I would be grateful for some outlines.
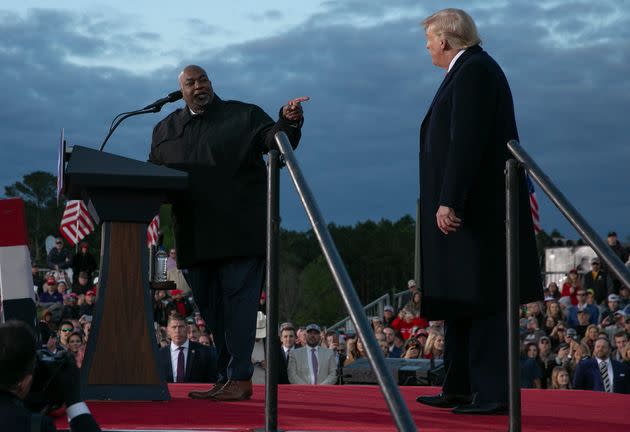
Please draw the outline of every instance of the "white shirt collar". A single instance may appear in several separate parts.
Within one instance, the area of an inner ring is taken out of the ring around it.
[[[464,53],[466,49],[463,49],[459,51],[451,61],[448,68],[447,73],[450,72],[450,71],[459,57]]]
[[[605,359],[601,359],[597,357],[595,357],[598,363],[599,364],[603,362],[608,364],[610,361],[610,355],[608,358],[604,360]]]
[[[177,351],[179,347],[171,341],[170,347],[171,351],[172,352]],[[187,338],[186,340],[181,346],[185,349],[183,350],[188,350],[189,348],[189,341]]]

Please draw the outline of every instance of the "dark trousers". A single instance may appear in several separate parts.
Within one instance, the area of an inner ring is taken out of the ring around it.
[[[445,347],[444,362],[446,370],[445,380],[443,384],[443,392],[447,394],[469,395],[476,394],[476,402],[489,402],[508,403],[508,360],[506,311],[501,311],[478,318],[453,319],[445,321]]]
[[[193,295],[208,328],[212,333],[218,356],[217,367],[217,382],[224,382],[228,380],[250,380],[253,372],[251,357],[254,345],[257,313],[264,276],[264,257],[246,257],[210,261],[198,266],[188,269],[186,278],[193,291]]]

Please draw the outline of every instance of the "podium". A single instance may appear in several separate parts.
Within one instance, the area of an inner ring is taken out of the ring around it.
[[[65,194],[68,199],[80,199],[86,202],[88,210],[97,224],[102,223],[102,234],[99,283],[96,308],[81,370],[82,398],[89,400],[166,400],[170,398],[164,374],[158,363],[158,347],[153,325],[152,296],[149,286],[149,259],[146,242],[147,226],[169,194],[183,190],[187,184],[187,173],[75,145],[69,156],[64,175]]]

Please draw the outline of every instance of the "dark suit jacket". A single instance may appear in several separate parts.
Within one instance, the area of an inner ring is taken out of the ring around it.
[[[287,371],[288,363],[288,357],[289,356],[285,357],[285,353],[281,343],[278,353],[278,358],[277,360],[279,365],[278,384],[290,384],[288,377]],[[296,347],[292,348],[296,350]]]
[[[187,107],[177,110],[158,123],[154,129],[149,161],[189,172],[189,187],[171,198],[173,225],[177,250],[178,268],[188,268],[206,261],[224,258],[265,255],[266,209],[266,168],[262,153],[276,147],[274,137],[276,132],[282,130],[286,132],[294,148],[299,142],[301,124],[292,125],[288,120],[281,118],[276,123],[258,106],[237,101],[223,101],[216,95],[203,114],[193,117]]]
[[[511,93],[507,80],[498,64],[477,45],[469,48],[460,56],[444,79],[422,123],[420,133],[420,173],[421,285],[423,292],[423,316],[432,319],[446,319],[465,316],[481,316],[506,307],[505,217],[505,163],[509,157],[506,144],[509,140],[518,138]],[[525,177],[519,178],[521,188],[519,222],[520,290],[522,303],[542,298],[540,274]],[[438,229],[435,215],[440,205],[453,208],[463,222],[457,232],[445,235]]]
[[[575,389],[598,391],[604,391],[604,387],[596,358],[589,358],[578,363],[574,373],[573,385]],[[623,363],[611,359],[613,371],[613,393],[630,394],[630,369]]]
[[[206,346],[189,340],[189,350],[185,367],[185,382],[215,382],[217,377],[217,356],[215,348]],[[163,368],[167,382],[174,382],[171,360],[170,344],[169,346],[160,348],[159,355],[160,359],[160,363]]]
[[[32,432],[32,420],[39,418],[40,428],[40,432],[55,432],[56,430],[53,420],[49,417],[40,415],[36,416],[25,408],[20,400],[11,394],[2,392],[0,395],[0,430],[14,432]],[[76,416],[70,423],[70,432],[97,432],[101,430],[91,415],[87,414]]]

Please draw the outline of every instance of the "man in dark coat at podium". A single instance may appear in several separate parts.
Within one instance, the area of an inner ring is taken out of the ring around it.
[[[422,316],[435,320],[445,319],[445,359],[446,374],[442,393],[436,396],[420,396],[417,401],[433,406],[454,408],[455,413],[480,414],[506,413],[508,397],[506,290],[505,184],[504,168],[509,156],[506,144],[509,140],[518,138],[511,94],[508,83],[500,67],[481,47],[475,24],[469,15],[458,9],[445,9],[434,14],[423,22],[426,31],[427,47],[434,65],[446,70],[446,75],[421,125],[420,138],[420,166],[421,288],[423,292]],[[521,179],[519,248],[520,262],[520,287],[523,302],[542,298],[542,287],[538,265],[536,247],[524,175]]]
[[[251,378],[253,371],[251,359],[255,338],[256,317],[263,280],[266,245],[266,169],[263,154],[275,147],[274,134],[279,131],[285,131],[294,149],[298,145],[303,118],[301,103],[308,97],[293,99],[280,109],[279,121],[275,122],[258,106],[237,101],[223,100],[216,95],[207,74],[201,67],[192,65],[184,68],[178,77],[186,107],[177,110],[158,123],[154,129],[149,161],[189,173],[189,188],[171,199],[178,267],[183,269],[201,313],[213,335],[218,354],[218,383],[207,392],[191,392],[190,397],[225,401],[248,399],[252,396]]]

